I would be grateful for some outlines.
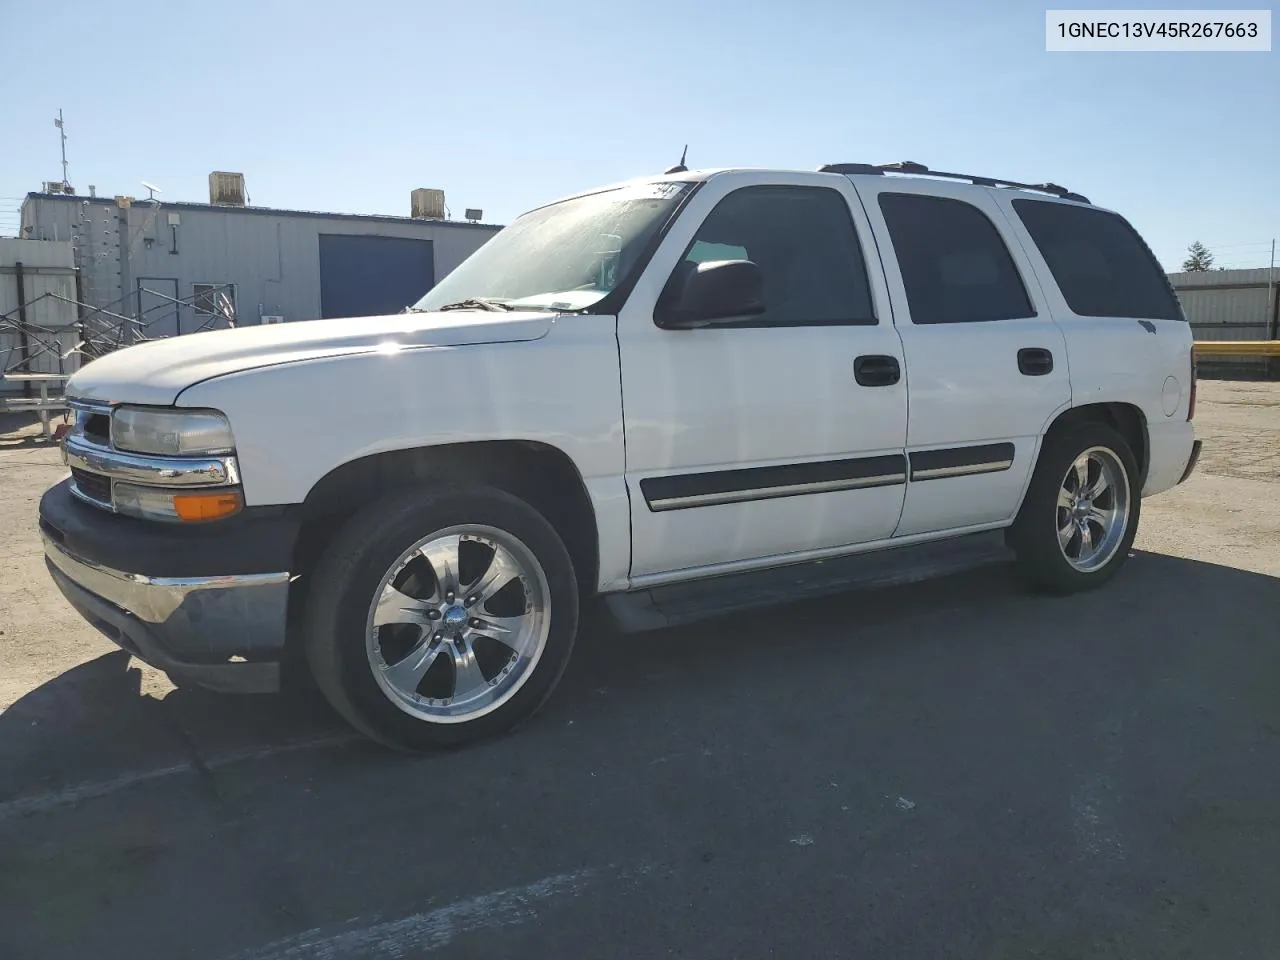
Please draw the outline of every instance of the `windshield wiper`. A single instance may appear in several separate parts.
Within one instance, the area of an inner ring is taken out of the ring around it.
[[[495,312],[505,312],[517,309],[501,301],[483,298],[470,298],[436,307],[436,311],[463,310],[483,310]]]

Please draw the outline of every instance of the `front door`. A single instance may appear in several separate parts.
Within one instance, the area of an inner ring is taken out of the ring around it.
[[[906,361],[906,377],[910,385],[910,423],[907,436],[910,477],[898,537],[1000,524],[1015,517],[1038,452],[1039,439],[1055,416],[1071,403],[1071,390],[1064,336],[1045,306],[1043,294],[1019,243],[1006,241],[1007,221],[986,192],[966,185],[901,178],[860,178],[857,183],[880,247]]]
[[[796,174],[781,184],[777,175],[736,174],[709,179],[691,200],[650,263],[619,316],[627,485],[632,503],[632,578],[654,577],[785,555],[802,555],[889,537],[897,524],[903,500],[907,404],[900,343],[891,321],[882,274],[868,268],[876,253],[854,191],[827,176]],[[665,330],[654,325],[654,303],[699,261],[752,259],[763,273],[767,312],[748,321],[692,330]]]

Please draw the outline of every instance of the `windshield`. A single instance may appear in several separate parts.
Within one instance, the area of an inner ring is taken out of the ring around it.
[[[693,185],[687,182],[656,182],[622,187],[559,202],[526,213],[499,232],[415,304],[414,310],[430,310],[470,301],[487,301],[517,308],[569,310],[585,310],[606,296],[630,274],[680,199]]]

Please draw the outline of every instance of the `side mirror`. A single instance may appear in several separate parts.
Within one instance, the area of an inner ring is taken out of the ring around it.
[[[727,260],[698,263],[684,278],[683,285],[664,291],[655,316],[656,324],[665,329],[691,329],[706,326],[716,322],[757,316],[765,312],[765,303],[762,272],[754,262],[747,260]]]

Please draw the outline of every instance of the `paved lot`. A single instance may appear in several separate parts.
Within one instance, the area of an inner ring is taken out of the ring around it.
[[[275,698],[226,698],[180,689],[119,653],[71,614],[45,578],[33,526],[38,493],[62,474],[56,454],[29,438],[0,441],[0,958],[55,958],[637,957],[1260,958],[1280,953],[1280,456],[1280,384],[1203,382],[1198,426],[1207,446],[1200,473],[1177,491],[1146,503],[1136,556],[1109,590],[1065,601],[1024,596],[1000,570],[627,639],[590,627],[559,692],[538,720],[513,737],[466,751],[406,760],[355,740],[319,704]]]

